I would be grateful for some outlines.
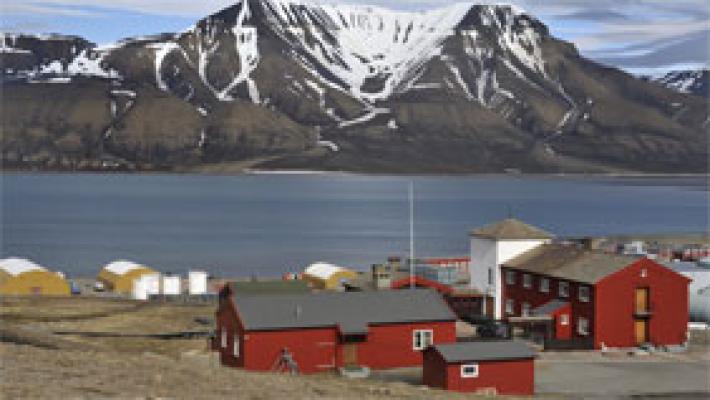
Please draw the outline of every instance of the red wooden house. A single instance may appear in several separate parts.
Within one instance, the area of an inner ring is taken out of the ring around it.
[[[480,342],[465,342],[436,345],[428,348],[424,354],[423,377],[423,383],[429,386],[449,390],[465,392],[481,392],[511,395],[534,395],[534,351],[524,344],[516,341],[482,341]]]
[[[422,350],[430,345],[456,341],[455,316],[438,293],[430,290],[399,290],[395,291],[339,292],[259,296],[234,296],[228,286],[220,294],[220,302],[216,317],[215,347],[219,350],[222,364],[260,371],[280,370],[283,362],[302,373],[322,372],[349,365],[357,365],[377,369],[422,365]]]
[[[569,340],[584,343],[583,347],[629,347],[649,343],[657,346],[682,344],[686,339],[688,316],[688,287],[690,280],[682,275],[647,258],[618,255],[576,246],[551,244],[537,247],[503,264],[503,292],[502,311],[508,320],[514,323],[544,323],[548,339]]]

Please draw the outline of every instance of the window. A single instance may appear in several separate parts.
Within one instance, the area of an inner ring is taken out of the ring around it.
[[[643,278],[646,278],[648,276],[648,272],[646,268],[642,268],[640,272],[640,276]]]
[[[226,348],[227,346],[227,333],[225,328],[222,328],[220,333],[221,345],[222,348]]]
[[[589,324],[587,319],[583,317],[579,317],[577,323],[577,331],[579,335],[583,335],[585,336],[589,334],[589,328],[588,324]]]
[[[507,314],[513,314],[514,312],[514,300],[512,299],[507,299],[505,305],[505,310]]]
[[[433,344],[433,330],[413,330],[413,350],[424,350],[429,346]]]
[[[490,267],[488,270],[488,283],[489,285],[493,285],[493,271]]]
[[[559,319],[560,325],[565,326],[569,325],[569,315],[567,314],[561,314],[559,317]]]
[[[590,300],[590,288],[587,286],[580,286],[579,289],[578,297],[581,302],[589,302]]]
[[[478,377],[479,373],[479,368],[478,364],[474,363],[470,363],[472,364],[465,364],[461,365],[461,370],[460,370],[462,379],[463,378],[474,378]]]
[[[545,293],[549,293],[549,284],[550,282],[548,278],[541,278],[540,281],[540,292]]]
[[[528,289],[532,287],[532,275],[528,274],[524,274],[523,277],[523,287]]]
[[[235,332],[233,338],[233,356],[235,357],[239,357],[240,353],[240,344],[239,339],[240,339],[236,331]]]
[[[565,282],[561,281],[559,283],[559,297],[569,297],[569,282]]]
[[[523,302],[521,308],[521,316],[526,317],[530,315],[531,306],[530,303],[526,302]]]
[[[506,283],[509,285],[514,285],[515,283],[516,276],[514,271],[506,271]]]

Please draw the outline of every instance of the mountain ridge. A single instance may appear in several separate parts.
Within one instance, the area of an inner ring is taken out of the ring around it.
[[[4,117],[3,131],[14,139],[2,156],[6,165],[21,165],[23,157],[44,153],[44,158],[94,159],[107,155],[138,166],[181,168],[205,164],[267,159],[255,165],[260,168],[409,172],[492,172],[512,169],[534,172],[675,171],[706,172],[707,148],[707,100],[670,91],[582,58],[572,44],[553,38],[544,24],[516,7],[461,4],[423,13],[394,12],[375,6],[324,6],[281,0],[244,0],[201,20],[183,32],[123,40],[114,46],[65,49],[65,60],[42,59],[25,68],[2,50],[4,102],[12,108],[18,102],[45,110],[36,114],[50,114],[45,105],[28,99],[29,92],[55,93],[49,82],[57,78],[79,95],[108,93],[91,118],[85,115],[56,128],[62,118],[52,114],[40,122],[27,115]],[[69,155],[58,142],[70,133],[81,143],[81,157]],[[26,137],[43,136],[38,129],[59,137],[39,144]],[[158,121],[155,117],[170,111],[171,119]],[[18,44],[2,37],[4,49]],[[28,50],[39,60],[36,45]]]

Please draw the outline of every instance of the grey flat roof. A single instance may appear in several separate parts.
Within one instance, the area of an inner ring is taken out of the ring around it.
[[[549,314],[569,304],[568,302],[559,300],[560,299],[554,299],[542,305],[531,310],[531,315],[536,316],[548,315]]]
[[[506,262],[502,266],[579,282],[592,284],[611,274],[620,270],[633,263],[643,257],[612,254],[596,250],[589,250],[574,245],[552,244],[545,244],[532,249]]]
[[[283,294],[268,296],[234,296],[235,307],[246,330],[269,330],[326,327],[336,326],[345,334],[367,334],[368,325],[375,324],[432,321],[454,321],[456,317],[440,295],[433,290],[423,289],[414,290],[394,290],[351,292],[327,292],[303,294]]]
[[[446,362],[467,362],[533,358],[536,356],[536,352],[523,342],[512,340],[497,340],[495,341],[459,342],[455,343],[441,344],[433,346],[434,350],[438,352],[443,357]]]

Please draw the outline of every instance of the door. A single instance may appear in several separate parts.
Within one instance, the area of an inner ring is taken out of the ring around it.
[[[357,365],[358,362],[357,357],[357,343],[347,343],[343,345],[343,366],[352,365]]]
[[[637,320],[634,322],[635,328],[635,334],[636,344],[639,345],[648,342],[647,333],[647,326],[648,320]]]
[[[648,304],[649,306],[648,299],[648,288],[636,288],[635,295],[635,309],[636,313],[646,313],[649,309]]]

